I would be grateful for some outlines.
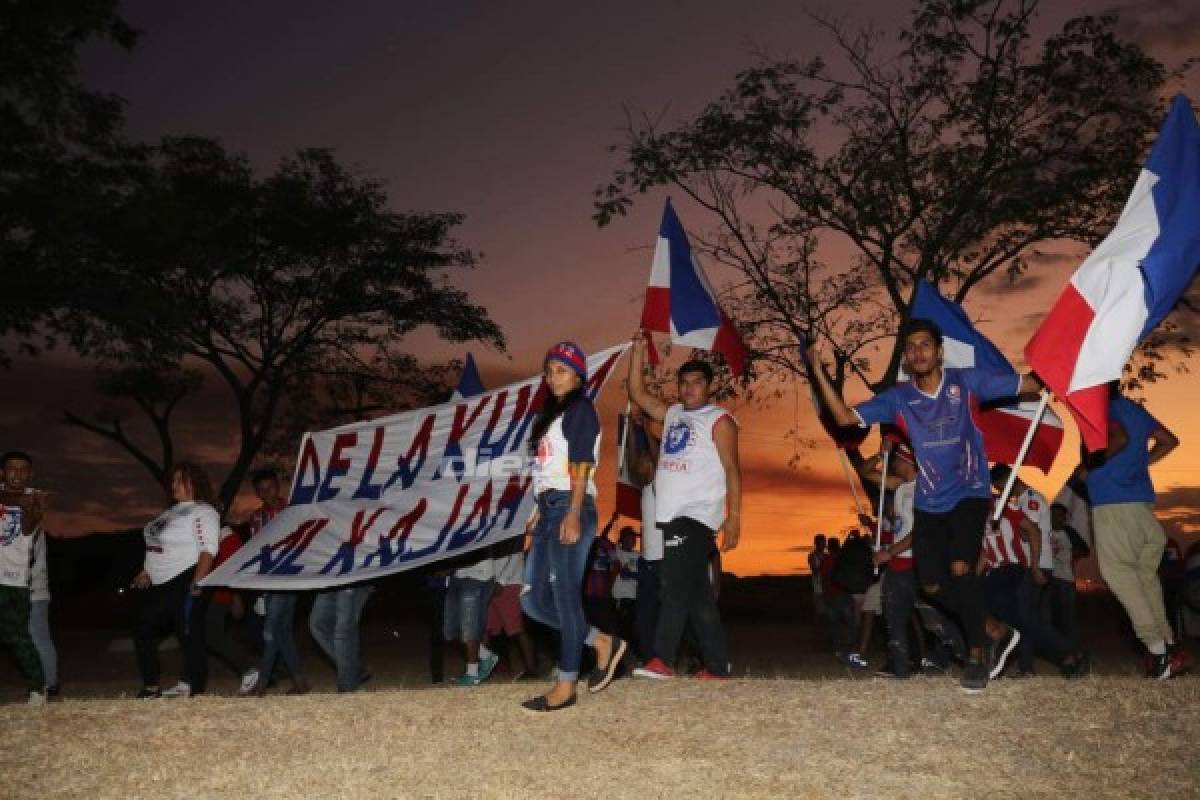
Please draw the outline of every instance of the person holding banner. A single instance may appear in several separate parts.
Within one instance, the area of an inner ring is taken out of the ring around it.
[[[584,645],[594,648],[597,666],[588,679],[589,692],[602,691],[611,683],[628,647],[624,641],[588,625],[583,609],[582,590],[586,563],[597,528],[595,501],[597,491],[593,477],[598,458],[600,439],[599,417],[583,389],[587,376],[587,360],[581,348],[573,342],[561,342],[550,348],[544,360],[545,397],[531,432],[530,446],[533,454],[533,486],[538,505],[529,523],[533,543],[526,560],[526,590],[522,595],[522,608],[532,618],[560,632],[560,649],[556,684],[547,692],[523,702],[523,708],[534,713],[557,711],[576,705],[576,688]]]
[[[899,383],[851,409],[826,375],[816,344],[810,348],[811,376],[838,425],[895,423],[904,431],[913,446],[919,476],[915,501],[914,554],[918,577],[926,594],[961,620],[969,649],[961,684],[964,691],[975,693],[985,690],[990,674],[985,649],[990,640],[985,628],[986,609],[981,582],[975,571],[985,533],[991,493],[987,454],[974,410],[986,402],[1036,393],[1043,387],[1037,377],[969,368],[944,368],[943,333],[934,322],[919,318],[911,320],[903,333],[903,365],[912,380]],[[991,643],[993,649],[1010,650],[1010,642]],[[1016,635],[1011,628],[1004,636]]]
[[[741,530],[741,479],[736,421],[725,409],[711,403],[713,368],[703,361],[689,361],[678,368],[679,403],[668,406],[646,390],[642,371],[647,359],[648,333],[638,330],[630,358],[628,383],[630,399],[650,418],[663,424],[664,431],[654,480],[656,522],[663,532],[664,554],[661,569],[661,607],[652,658],[634,672],[638,676],[665,680],[676,676],[672,667],[685,629],[689,624],[698,641],[705,667],[696,677],[721,681],[731,676],[726,641],[709,575],[710,556],[716,547],[716,531],[724,530],[723,551],[737,546]]]
[[[199,584],[212,568],[218,549],[220,522],[210,481],[201,468],[193,463],[182,462],[175,465],[170,475],[170,490],[174,504],[148,524],[143,531],[146,551],[143,571],[134,579],[133,586],[146,592],[134,635],[135,649],[143,686],[137,697],[188,696],[202,693],[206,687],[208,668],[204,629],[207,601]],[[187,679],[164,691],[160,691],[159,631],[166,626],[172,627],[184,653]]]

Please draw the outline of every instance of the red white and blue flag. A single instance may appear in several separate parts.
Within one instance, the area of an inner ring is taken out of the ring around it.
[[[707,350],[721,354],[735,377],[743,372],[746,349],[735,327],[719,306],[716,295],[694,256],[686,233],[668,199],[665,206],[640,325],[644,330],[670,334],[673,343]]]
[[[618,468],[616,478],[615,509],[618,514],[634,519],[641,519],[641,489],[634,483],[628,462],[620,453],[617,459]],[[626,440],[626,436],[640,434],[635,430],[625,431],[628,424],[628,415],[619,413],[618,418],[617,443],[619,448]]]
[[[994,344],[976,329],[960,306],[944,297],[929,283],[919,280],[910,312],[912,318],[928,319],[938,325],[943,334],[944,366],[955,368],[978,368],[993,372],[1007,372],[1016,377],[1016,371]],[[982,432],[988,459],[993,462],[1015,463],[1022,443],[1034,418],[1039,403],[1015,400],[1006,404],[988,404],[977,411],[976,422]],[[1063,421],[1048,407],[1031,443],[1025,462],[1048,473],[1061,446],[1064,433]]]
[[[1093,451],[1106,447],[1108,434],[1108,383],[1119,378],[1136,345],[1162,321],[1190,285],[1200,264],[1200,129],[1188,99],[1181,94],[1174,97],[1168,116],[1115,227],[1083,262],[1025,348],[1026,360],[1055,394],[1069,406],[1078,423],[1086,448]]]

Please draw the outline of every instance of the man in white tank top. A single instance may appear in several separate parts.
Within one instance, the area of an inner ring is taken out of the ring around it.
[[[661,569],[661,604],[652,657],[633,674],[643,677],[670,678],[683,631],[690,624],[698,640],[705,666],[697,677],[707,679],[726,679],[731,675],[724,634],[708,574],[709,559],[716,546],[716,531],[724,530],[723,551],[731,550],[739,543],[741,514],[741,483],[736,422],[727,411],[710,403],[713,375],[710,365],[699,361],[686,362],[678,371],[679,403],[669,407],[646,390],[642,373],[647,347],[645,332],[636,334],[630,359],[629,398],[652,419],[663,423],[663,435],[654,479],[656,523],[663,533],[664,552]]]

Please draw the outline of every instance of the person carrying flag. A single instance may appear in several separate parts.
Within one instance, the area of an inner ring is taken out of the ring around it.
[[[675,677],[670,665],[674,660],[686,626],[690,625],[698,641],[705,667],[696,677],[704,679],[726,679],[731,675],[726,642],[708,571],[718,529],[724,531],[722,550],[729,551],[738,545],[741,529],[741,484],[736,422],[726,410],[711,403],[713,375],[711,366],[701,361],[689,361],[678,368],[679,403],[669,406],[647,391],[642,373],[648,350],[648,335],[642,330],[635,335],[629,365],[629,399],[652,419],[663,424],[663,436],[655,474],[656,522],[663,532],[664,554],[661,569],[661,606],[652,659],[634,672],[636,676],[663,679]]]
[[[895,423],[910,438],[917,464],[913,549],[918,578],[925,593],[960,619],[968,645],[968,658],[961,681],[962,689],[973,694],[985,690],[989,676],[985,645],[999,652],[1011,651],[1011,642],[990,640],[985,627],[986,611],[982,587],[975,570],[985,532],[991,497],[987,452],[974,413],[980,404],[1008,397],[1035,394],[1043,387],[1033,374],[995,373],[973,368],[943,368],[943,336],[938,326],[926,319],[912,319],[902,334],[904,367],[913,380],[897,384],[851,409],[826,376],[818,346],[810,347],[811,377],[838,425]],[[1016,636],[1012,629],[1003,629],[1003,639]]]

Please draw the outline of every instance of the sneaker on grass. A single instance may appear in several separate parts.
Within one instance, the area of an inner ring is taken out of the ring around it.
[[[166,697],[190,697],[191,693],[191,687],[186,681],[179,681],[176,685],[162,691],[161,696]]]
[[[255,668],[251,668],[244,673],[241,679],[239,690],[239,695],[245,696],[253,693],[257,687],[259,682],[259,671]]]
[[[847,665],[854,669],[867,669],[869,665],[868,661],[860,654],[856,652],[852,652],[847,655],[845,661]]]
[[[1009,625],[1007,633],[999,639],[991,641],[988,647],[988,663],[990,667],[988,674],[989,679],[997,679],[1003,671],[1009,658],[1016,648],[1021,638],[1019,631]]]
[[[499,661],[499,655],[491,652],[489,655],[481,657],[479,663],[479,682],[485,681],[490,677]]]
[[[983,692],[988,683],[989,677],[988,669],[981,661],[974,659],[969,659],[965,666],[960,683],[961,688],[967,693],[976,694]]]
[[[480,685],[484,679],[481,675],[472,675],[465,673],[452,681],[452,685],[459,687],[475,687]]]
[[[634,669],[632,673],[634,677],[661,680],[666,680],[676,678],[675,672],[658,657],[654,657],[640,666]]]

